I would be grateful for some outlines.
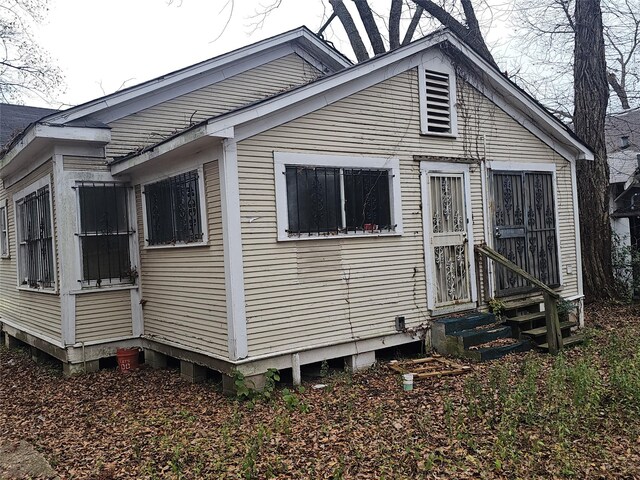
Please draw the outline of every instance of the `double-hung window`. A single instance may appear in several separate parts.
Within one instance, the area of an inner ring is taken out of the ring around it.
[[[9,258],[9,248],[8,225],[7,202],[7,200],[0,201],[0,258]]]
[[[182,244],[200,244],[206,242],[201,194],[201,171],[194,170],[145,185],[144,190],[144,196],[146,215],[146,242],[148,246],[170,246]]]
[[[49,179],[45,178],[21,193],[16,195],[15,200],[18,247],[18,271],[20,287],[41,290],[54,289],[56,285],[52,216],[51,197]]]
[[[306,238],[373,234],[397,234],[402,232],[400,200],[399,166],[398,159],[348,157],[308,154],[283,153],[275,152],[278,229],[279,240]]]
[[[77,185],[79,208],[79,233],[82,262],[82,277],[81,281],[83,286],[96,286],[128,284],[135,282],[135,270],[131,262],[131,247],[134,231],[131,225],[129,206],[130,187],[118,183],[82,182]]]

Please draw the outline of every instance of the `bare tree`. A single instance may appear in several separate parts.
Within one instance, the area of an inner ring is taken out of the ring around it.
[[[572,115],[571,108],[573,101],[573,45],[576,32],[575,12],[576,0],[515,0],[513,23],[521,61],[531,66],[520,68],[516,79],[560,116],[570,121]],[[602,0],[601,5],[607,67],[607,80],[615,96],[611,103],[613,108],[618,105],[624,109],[631,108],[631,103],[638,98],[638,66],[636,61],[640,39],[640,0]]]
[[[43,16],[47,9],[47,0],[0,0],[0,100],[7,102],[21,101],[24,96],[37,96],[48,100],[62,82],[60,70],[52,64],[48,54],[36,42],[30,32],[32,27],[43,20]]]
[[[574,68],[574,126],[576,134],[590,145],[595,155],[595,161],[578,160],[578,187],[585,293],[590,299],[614,297],[612,265],[612,246],[608,196],[609,169],[606,153],[605,132],[604,128],[609,96],[605,52],[605,47],[600,0],[578,0],[575,6],[574,27],[575,31]]]

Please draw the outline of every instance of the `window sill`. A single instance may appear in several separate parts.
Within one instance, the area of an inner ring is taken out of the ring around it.
[[[424,137],[439,137],[451,139],[453,140],[457,139],[459,135],[456,133],[441,133],[431,132],[421,131],[420,135]]]
[[[4,256],[0,256],[0,260],[10,260],[11,258],[11,256],[9,255],[2,255]]]
[[[207,240],[203,242],[185,243],[181,243],[170,245],[145,245],[143,250],[154,250],[167,249],[183,248],[206,247],[210,246]]]
[[[332,235],[314,235],[288,236],[279,236],[277,240],[283,242],[294,241],[324,240],[359,239],[375,238],[386,237],[400,237],[404,233],[396,231],[397,232],[363,233],[338,234]]]
[[[98,287],[94,286],[90,286],[84,287],[80,290],[73,290],[68,293],[74,295],[79,295],[93,293],[103,292],[122,291],[138,289],[138,284],[132,284],[130,285],[122,285],[104,286]]]
[[[57,288],[47,289],[42,288],[36,289],[27,287],[19,286],[18,285],[17,290],[20,291],[34,293],[41,294],[54,295],[58,295],[58,291]]]

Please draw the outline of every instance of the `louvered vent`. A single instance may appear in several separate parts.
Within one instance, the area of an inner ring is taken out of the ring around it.
[[[449,75],[445,73],[442,73],[429,70],[425,70],[426,80],[427,127],[427,131],[431,133],[451,133],[451,119],[450,98]]]

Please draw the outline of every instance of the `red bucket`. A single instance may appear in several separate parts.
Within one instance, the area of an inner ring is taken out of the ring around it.
[[[120,371],[125,372],[136,370],[139,366],[139,350],[136,348],[118,348],[116,353],[117,357],[117,360]]]

